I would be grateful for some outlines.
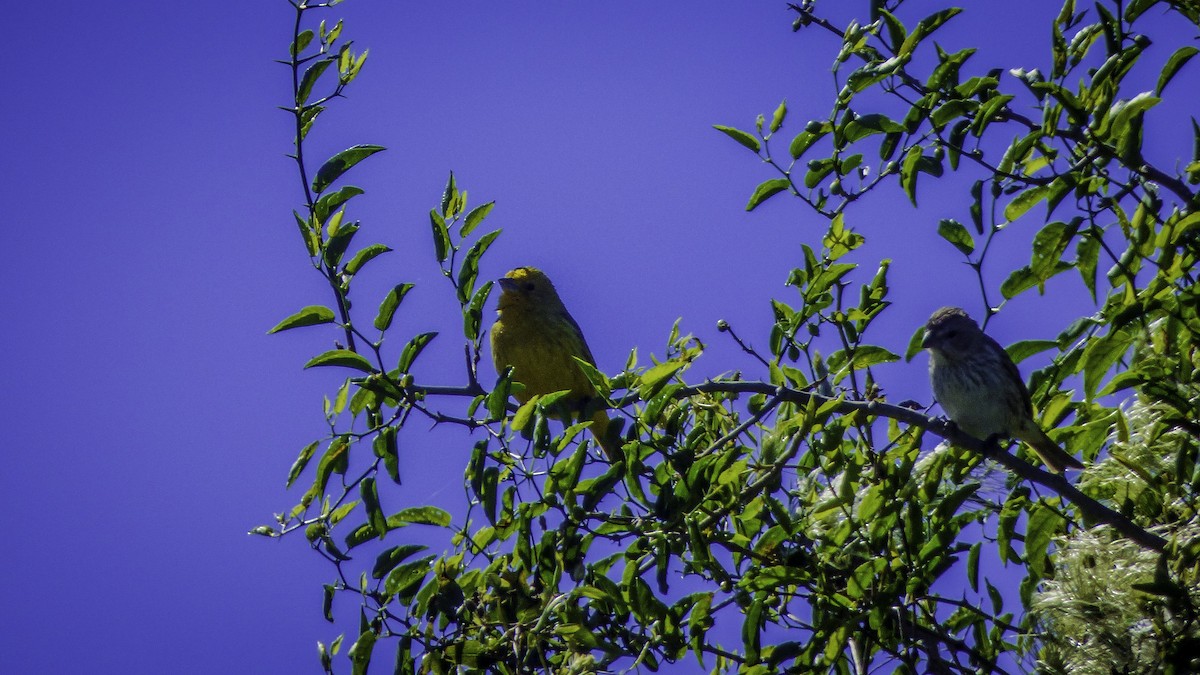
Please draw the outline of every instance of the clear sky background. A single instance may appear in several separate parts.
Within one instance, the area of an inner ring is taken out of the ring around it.
[[[48,0],[7,6],[0,180],[6,262],[0,269],[4,374],[0,384],[0,504],[6,523],[0,567],[0,673],[317,673],[316,640],[328,642],[354,622],[331,626],[320,617],[320,587],[334,571],[297,536],[278,543],[245,534],[295,502],[302,490],[284,491],[286,473],[300,447],[324,433],[320,402],[339,374],[302,372],[301,365],[337,337],[319,328],[267,337],[266,329],[304,305],[331,302],[307,262],[290,213],[302,201],[289,152],[288,71],[271,60],[286,57],[293,14],[285,0],[244,3],[82,3]],[[784,195],[748,215],[743,205],[769,170],[710,125],[750,126],[786,97],[792,110],[778,150],[811,118],[826,114],[832,91],[828,63],[835,40],[816,29],[793,34],[784,1],[425,3],[352,0],[322,16],[347,18],[346,34],[372,52],[362,77],[320,122],[309,149],[317,158],[358,142],[390,148],[354,170],[348,181],[367,189],[350,210],[365,225],[358,242],[381,241],[397,249],[364,275],[359,303],[371,313],[384,288],[402,280],[417,284],[398,321],[413,332],[443,328],[419,374],[426,383],[462,383],[457,309],[432,257],[427,218],[452,168],[475,202],[498,201],[486,225],[505,229],[485,260],[483,279],[518,265],[537,265],[551,274],[605,371],[618,371],[630,349],[660,354],[673,321],[714,346],[689,377],[754,367],[714,329],[722,317],[754,344],[765,348],[772,296],[791,302],[796,292],[783,286],[804,242],[819,249],[824,222]],[[973,275],[934,230],[942,216],[966,220],[966,201],[923,180],[921,211],[891,189],[848,211],[848,223],[869,237],[857,260],[869,279],[880,257],[892,257],[894,303],[874,339],[899,353],[933,308],[954,303],[981,312]],[[1056,2],[974,3],[938,37],[946,49],[980,46],[973,72],[996,66],[1040,67]],[[462,503],[461,474],[472,439],[455,429],[431,439],[406,431],[402,468],[407,484],[383,495],[389,511],[410,505]],[[1062,275],[1046,300],[1030,296],[1010,305],[988,329],[1000,342],[1052,337],[1072,319],[1091,310],[1076,276]],[[929,400],[924,356],[876,371],[891,397]],[[1151,153],[1186,154],[1190,138],[1150,138]],[[1005,241],[1015,259],[1026,259],[1029,231]],[[839,6],[838,21],[866,14],[866,1]],[[1159,65],[1176,44],[1153,47],[1146,60]],[[914,2],[903,18],[912,26],[930,5]]]

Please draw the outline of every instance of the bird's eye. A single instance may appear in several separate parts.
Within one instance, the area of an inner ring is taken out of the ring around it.
[[[946,337],[949,338],[953,338],[956,336],[957,332],[956,330],[951,330],[946,333]]]
[[[523,288],[527,291],[533,291],[535,288],[535,284],[532,282],[526,282],[523,286]]]

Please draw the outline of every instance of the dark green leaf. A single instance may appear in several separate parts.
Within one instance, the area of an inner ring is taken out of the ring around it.
[[[330,323],[334,321],[334,312],[325,306],[308,306],[285,319],[267,332],[270,334],[298,327]]]
[[[849,121],[842,132],[842,136],[847,143],[853,143],[871,135],[882,133],[903,133],[904,127],[883,114],[869,114],[867,115],[858,115]]]
[[[381,579],[388,575],[394,568],[410,557],[428,548],[426,545],[406,544],[389,548],[377,557],[371,574],[374,579]]]
[[[385,297],[381,304],[376,318],[374,322],[375,328],[381,331],[387,330],[391,325],[396,311],[405,296],[415,285],[407,282],[393,287]]]
[[[403,373],[408,373],[413,363],[417,357],[425,347],[438,333],[436,332],[426,332],[416,336],[409,341],[404,348],[398,363],[397,370]]]
[[[319,198],[314,207],[314,211],[317,221],[321,223],[325,223],[329,215],[335,211],[353,197],[364,194],[364,190],[356,186],[351,185],[347,185],[335,191],[326,193]]]
[[[312,188],[315,193],[322,193],[332,183],[348,170],[366,158],[385,149],[383,146],[362,144],[353,146],[334,155],[321,166],[313,180]]]
[[[366,373],[376,373],[374,366],[364,357],[356,352],[344,349],[334,349],[317,356],[305,364],[304,368],[331,366],[337,366],[353,368]]]
[[[430,210],[430,218],[435,248],[435,255],[439,263],[444,262],[447,258],[452,247],[449,235],[449,231],[444,218],[436,209]]]
[[[344,269],[345,273],[349,275],[357,274],[366,263],[372,259],[384,253],[393,250],[382,244],[373,244],[361,250],[347,263]]]
[[[464,334],[467,339],[473,341],[479,337],[483,319],[483,307],[495,282],[489,280],[477,290],[464,310]]]
[[[367,512],[368,522],[375,531],[380,539],[384,538],[388,530],[386,518],[381,508],[375,478],[368,476],[360,482],[360,492],[364,506]]]
[[[358,225],[352,223],[338,226],[332,235],[326,243],[323,253],[323,257],[326,263],[331,267],[336,267],[340,262],[345,252],[349,246],[353,238],[359,229]]]
[[[484,235],[471,247],[464,258],[458,274],[458,298],[461,303],[467,304],[474,293],[474,285],[478,276],[480,259],[497,237],[501,234],[501,230],[495,230]]]
[[[295,102],[298,107],[302,107],[306,105],[315,84],[328,67],[332,64],[332,60],[324,58],[311,65],[305,72],[303,76],[296,94]]]
[[[367,675],[369,665],[374,646],[377,640],[377,635],[372,629],[368,628],[358,636],[358,638],[349,650],[348,655],[352,663],[352,668],[351,675]]]

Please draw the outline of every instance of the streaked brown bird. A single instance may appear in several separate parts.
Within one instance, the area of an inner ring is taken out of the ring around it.
[[[964,310],[954,307],[945,307],[935,311],[926,324],[922,345],[930,354],[930,380],[935,397],[950,419],[965,433],[983,440],[1002,437],[1018,439],[1028,444],[1052,471],[1059,473],[1068,468],[1082,469],[1084,465],[1057,445],[1040,427],[1034,419],[1030,395],[1017,367],[1000,344],[983,332]]]
[[[524,385],[524,390],[514,395],[523,404],[534,396],[566,390],[573,392],[567,402],[581,408],[598,396],[596,389],[584,374],[574,356],[594,366],[595,361],[577,323],[566,309],[549,278],[541,271],[532,267],[519,267],[510,271],[498,282],[501,289],[498,306],[498,318],[491,330],[490,341],[494,365],[499,373],[512,366],[514,380]],[[610,420],[602,409],[592,415],[592,432],[611,460],[616,461],[622,456],[620,445],[607,437]]]

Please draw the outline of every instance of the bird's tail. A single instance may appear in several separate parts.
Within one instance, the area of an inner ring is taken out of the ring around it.
[[[596,439],[611,461],[615,463],[624,459],[624,453],[619,439],[609,434],[611,421],[604,410],[597,410],[591,418],[592,422],[591,430]]]
[[[1050,438],[1032,419],[1015,435],[1031,447],[1052,472],[1061,473],[1066,469],[1083,469],[1084,465],[1073,456],[1069,454]]]

